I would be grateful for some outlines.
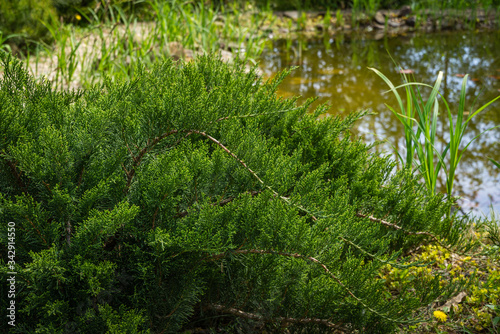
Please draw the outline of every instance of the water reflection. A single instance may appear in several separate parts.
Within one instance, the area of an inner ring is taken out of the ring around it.
[[[354,131],[369,141],[384,140],[389,142],[378,146],[379,150],[391,151],[391,144],[398,148],[404,148],[403,126],[397,121],[385,105],[397,106],[391,93],[383,94],[388,89],[383,81],[366,67],[374,67],[380,70],[394,83],[401,83],[400,75],[390,56],[405,69],[412,70],[417,81],[433,84],[440,70],[445,75],[441,91],[451,106],[458,104],[460,89],[464,74],[468,73],[467,106],[471,107],[477,96],[476,105],[481,105],[500,94],[500,32],[478,33],[450,32],[445,33],[401,36],[394,38],[385,37],[379,40],[366,38],[360,39],[345,35],[325,36],[321,38],[300,38],[293,40],[277,40],[272,42],[265,51],[261,60],[261,68],[265,76],[271,76],[284,68],[298,66],[281,86],[279,93],[284,96],[301,95],[303,99],[311,97],[318,97],[316,104],[327,103],[331,105],[330,115],[345,114],[358,109],[371,109],[377,115],[369,116],[358,123]],[[496,129],[478,138],[465,153],[459,167],[454,193],[463,197],[461,203],[466,211],[473,209],[476,213],[488,211],[490,205],[500,212],[499,169],[488,161],[488,156],[500,162],[500,129]],[[464,140],[464,144],[486,129],[500,124],[500,102],[497,102],[470,122]],[[438,136],[443,141],[447,140],[448,127],[445,123],[447,116],[443,114]],[[442,190],[446,189],[442,180]]]

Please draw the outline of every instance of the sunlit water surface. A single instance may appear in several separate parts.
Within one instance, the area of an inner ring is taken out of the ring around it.
[[[318,97],[316,104],[328,103],[331,107],[327,116],[345,115],[354,110],[369,109],[377,114],[363,117],[352,131],[369,142],[384,140],[388,142],[376,146],[379,151],[393,152],[395,147],[404,152],[404,128],[384,104],[398,108],[392,93],[383,94],[388,88],[384,82],[367,67],[376,67],[397,85],[402,83],[401,76],[391,57],[405,69],[412,70],[416,80],[433,85],[439,71],[445,72],[441,92],[450,104],[453,111],[457,110],[460,90],[464,74],[469,74],[466,106],[471,106],[477,96],[476,106],[482,105],[500,94],[500,32],[481,33],[461,32],[444,33],[422,34],[382,38],[377,40],[369,37],[357,38],[344,35],[339,35],[310,38],[305,37],[292,40],[280,39],[269,43],[260,60],[260,67],[265,77],[269,77],[286,68],[298,66],[280,87],[279,94],[286,97],[300,95],[303,102],[305,98]],[[456,175],[454,194],[462,197],[460,203],[464,212],[472,210],[475,214],[488,213],[491,206],[500,213],[500,169],[491,164],[488,157],[500,162],[500,127],[482,135],[472,143],[464,154]],[[486,129],[500,125],[500,99],[471,121],[464,137],[464,144]],[[447,115],[442,113],[438,136],[442,142],[448,139]],[[444,177],[440,183],[440,191],[445,192]]]

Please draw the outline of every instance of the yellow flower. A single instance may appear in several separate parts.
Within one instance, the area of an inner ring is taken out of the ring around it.
[[[81,16],[78,14],[76,14],[75,17],[79,22],[81,20]]]
[[[447,320],[447,316],[444,312],[440,311],[434,311],[433,313],[434,317],[438,319],[439,321],[444,322]]]

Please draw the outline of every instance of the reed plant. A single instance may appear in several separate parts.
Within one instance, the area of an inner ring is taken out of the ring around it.
[[[497,167],[500,168],[500,163],[490,158],[489,160]]]
[[[328,31],[330,27],[331,23],[331,19],[332,19],[330,11],[329,7],[324,17],[323,18],[323,27],[325,31]]]
[[[343,27],[345,22],[344,17],[340,9],[339,8],[336,12],[336,24],[337,28],[341,28]]]
[[[463,78],[461,89],[459,103],[456,109],[452,111],[449,104],[439,91],[443,78],[443,72],[439,72],[436,82],[433,86],[409,80],[407,74],[402,74],[404,84],[396,87],[384,74],[374,68],[368,68],[374,72],[387,84],[397,100],[399,111],[388,105],[387,106],[396,117],[404,126],[406,145],[406,160],[397,152],[399,158],[406,168],[416,167],[425,181],[428,191],[432,194],[436,193],[436,184],[442,170],[446,179],[446,188],[447,194],[451,199],[457,167],[469,145],[482,134],[500,126],[492,127],[482,132],[464,145],[462,144],[469,122],[480,113],[494,102],[500,98],[499,96],[474,110],[473,107],[467,112],[465,105],[468,74]],[[438,127],[438,117],[443,107],[448,117],[449,139],[441,151],[439,145],[436,135]],[[423,95],[421,87],[428,87],[432,90],[426,100]],[[404,87],[406,98],[406,104],[398,91]]]
[[[8,34],[10,35],[4,34],[0,29],[0,50],[9,51],[11,51],[11,48],[9,44],[7,44],[7,41],[12,38],[20,35],[18,34]]]
[[[353,26],[357,27],[360,14],[361,14],[362,8],[361,0],[353,0],[352,5],[352,13],[351,11],[352,19],[352,26]]]

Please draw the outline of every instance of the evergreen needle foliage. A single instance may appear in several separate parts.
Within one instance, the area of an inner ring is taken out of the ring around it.
[[[450,204],[440,195],[428,194],[407,170],[396,172],[389,158],[372,155],[367,145],[349,135],[350,125],[365,113],[356,113],[343,120],[338,118],[315,119],[327,108],[322,106],[313,114],[307,112],[311,102],[298,106],[295,99],[276,98],[276,88],[287,72],[263,83],[253,70],[247,74],[243,63],[230,65],[208,56],[186,64],[168,60],[148,69],[140,67],[131,82],[108,82],[84,92],[54,91],[48,82],[36,83],[18,61],[2,53],[3,73],[0,82],[0,246],[6,248],[8,222],[15,222],[17,323],[12,333],[169,333],[195,326],[208,328],[233,327],[245,332],[295,330],[326,332],[337,328],[368,333],[388,333],[399,324],[420,321],[416,310],[453,292],[441,290],[438,279],[416,282],[396,296],[384,292],[384,282],[377,273],[384,265],[403,266],[402,252],[446,233]],[[9,272],[7,252],[1,251],[0,268],[3,277]],[[0,293],[6,297],[7,284],[1,284]],[[2,297],[0,305],[5,311],[8,300]]]

